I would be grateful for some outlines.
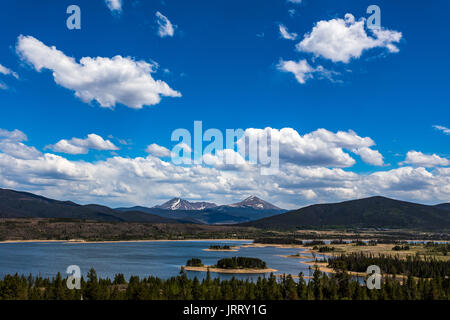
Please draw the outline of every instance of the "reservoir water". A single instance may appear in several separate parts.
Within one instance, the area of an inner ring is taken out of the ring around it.
[[[0,243],[0,279],[7,274],[39,275],[43,277],[53,277],[59,272],[65,277],[66,268],[70,265],[77,265],[81,268],[82,274],[86,275],[90,268],[94,268],[99,276],[113,278],[115,274],[123,273],[127,279],[133,274],[142,277],[155,276],[161,278],[167,278],[178,275],[181,267],[190,258],[200,258],[205,265],[213,265],[221,258],[234,256],[253,257],[266,261],[268,267],[279,270],[276,274],[287,273],[297,275],[301,272],[305,275],[312,274],[307,265],[300,263],[303,259],[281,257],[280,255],[290,255],[300,252],[307,257],[312,255],[302,252],[307,249],[289,249],[270,247],[259,248],[253,247],[241,247],[238,252],[203,251],[213,244],[225,244],[239,246],[252,241],[204,241],[174,241],[140,242],[92,243],[38,242],[18,243]],[[211,273],[211,276],[226,279],[233,277],[244,279],[257,279],[259,275],[241,274],[221,274]],[[188,276],[202,278],[206,276],[204,272],[189,272]]]

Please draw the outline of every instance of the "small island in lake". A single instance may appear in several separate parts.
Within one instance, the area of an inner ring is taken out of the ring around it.
[[[199,258],[193,258],[187,261],[186,266],[182,267],[183,270],[205,272],[209,271],[219,273],[240,273],[244,274],[253,273],[264,273],[275,272],[278,270],[274,269],[268,268],[265,262],[257,258],[239,257],[235,257],[231,258],[224,258],[217,261],[216,265],[210,266],[205,266]]]
[[[208,249],[203,249],[203,251],[226,251],[237,252],[239,248],[240,247],[235,246],[225,245],[210,245]]]

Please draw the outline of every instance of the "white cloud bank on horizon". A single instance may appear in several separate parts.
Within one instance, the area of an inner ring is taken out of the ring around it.
[[[87,138],[83,139],[77,138],[73,138],[69,140],[63,139],[59,141],[55,144],[46,146],[46,149],[50,149],[56,152],[65,153],[74,155],[81,154],[87,154],[89,151],[91,149],[103,151],[107,150],[112,151],[120,149],[109,140],[105,140],[100,136],[96,134],[92,133],[93,134],[88,134]]]
[[[98,57],[82,57],[79,64],[74,58],[66,56],[62,51],[57,50],[54,46],[49,47],[34,37],[19,35],[16,50],[22,60],[28,63],[39,72],[43,69],[51,70],[55,82],[65,88],[75,91],[75,95],[84,102],[89,103],[95,100],[102,107],[113,108],[118,102],[133,109],[141,109],[145,105],[155,105],[161,101],[161,96],[174,97],[181,97],[181,93],[170,88],[166,82],[153,79],[151,73],[155,72],[155,65],[142,61],[136,61],[129,57],[116,56],[112,58]]]
[[[311,32],[306,34],[301,42],[298,43],[296,47],[298,51],[311,53],[318,57],[322,57],[330,60],[334,62],[340,62],[347,63],[352,59],[360,58],[363,52],[375,48],[385,48],[392,53],[400,51],[394,44],[400,42],[402,36],[401,32],[385,29],[371,29],[372,36],[367,33],[364,27],[366,19],[362,18],[355,22],[355,17],[351,14],[347,13],[344,19],[339,18],[328,20],[322,20],[316,23]]]
[[[275,129],[271,128],[259,129],[245,129],[245,136],[260,135],[267,131],[280,137],[280,171],[275,175],[267,176],[261,175],[259,167],[246,161],[233,150],[223,150],[217,154],[228,154],[236,159],[236,166],[225,166],[212,157],[209,165],[194,164],[189,166],[177,165],[159,158],[168,154],[168,149],[154,144],[148,149],[155,154],[135,158],[116,156],[93,162],[69,160],[59,155],[44,153],[22,143],[27,136],[19,130],[9,131],[0,129],[0,187],[33,192],[57,199],[69,199],[84,203],[94,202],[112,205],[117,204],[154,205],[165,199],[176,196],[225,203],[241,199],[242,194],[253,194],[286,208],[293,208],[313,203],[339,201],[375,195],[383,195],[400,199],[435,203],[447,201],[450,196],[450,167],[437,167],[429,170],[421,166],[407,166],[385,171],[377,171],[373,173],[359,173],[346,169],[357,163],[350,154],[357,152],[365,162],[382,165],[382,155],[369,148],[375,144],[370,137],[361,137],[352,131],[333,132],[321,129],[302,135],[292,128]]]

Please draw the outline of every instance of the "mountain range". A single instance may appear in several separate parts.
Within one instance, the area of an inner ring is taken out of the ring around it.
[[[80,205],[70,201],[61,201],[51,199],[30,193],[4,189],[0,189],[0,218],[52,218],[94,220],[112,222],[133,222],[169,224],[185,223],[206,224],[235,224],[236,226],[286,230],[316,228],[381,228],[431,230],[445,232],[450,231],[450,202],[432,206],[396,200],[379,196],[335,203],[313,205],[288,212],[254,196],[249,197],[240,202],[227,205],[218,206],[210,203],[192,202],[180,199],[173,199],[162,205],[151,208],[143,207],[122,208],[114,209],[96,204]],[[192,208],[187,211],[183,208]]]
[[[140,211],[156,215],[167,218],[173,218],[190,221],[195,223],[216,224],[232,224],[264,218],[283,213],[287,211],[265,201],[255,196],[250,196],[240,202],[219,206],[213,203],[205,202],[191,202],[178,198],[174,198],[160,205],[151,208],[139,206],[128,208],[118,208],[115,210],[124,211]]]
[[[4,189],[0,189],[0,218],[53,218],[76,219],[116,222],[172,223],[217,224],[231,224],[263,218],[286,211],[256,197],[250,197],[241,202],[226,206],[218,206],[214,204],[205,202],[191,202],[177,198],[171,200],[161,205],[150,208],[144,207],[120,208],[114,209],[96,204],[80,205],[70,201],[59,201],[30,193]]]

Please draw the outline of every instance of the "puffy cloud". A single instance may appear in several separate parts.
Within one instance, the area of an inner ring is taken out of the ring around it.
[[[315,69],[310,66],[306,60],[301,60],[297,62],[289,60],[290,61],[285,61],[281,60],[277,66],[278,70],[285,72],[289,72],[293,74],[299,83],[304,84],[308,78],[312,78],[312,75],[315,71]]]
[[[433,174],[422,167],[417,168],[407,167],[403,167],[401,168],[395,169],[388,171],[377,172],[372,174],[367,177],[367,184],[376,192],[380,193],[387,192],[382,190],[388,190],[394,192],[402,192],[402,193],[410,191],[423,190],[436,183]]]
[[[450,135],[450,129],[444,126],[437,125],[433,125],[433,126],[435,129],[440,131],[447,135]]]
[[[292,73],[300,84],[304,84],[307,80],[313,78],[316,74],[320,78],[326,78],[331,81],[335,81],[333,76],[339,74],[339,73],[325,69],[323,66],[314,67],[310,66],[308,62],[304,59],[297,62],[291,60],[285,61],[281,59],[277,66],[277,69],[283,72]]]
[[[371,29],[372,36],[367,34],[364,27],[365,23],[365,18],[355,21],[354,15],[346,14],[344,19],[339,18],[335,19],[319,21],[313,28],[311,32],[305,35],[303,40],[297,44],[297,50],[300,51],[312,53],[316,56],[320,56],[333,61],[347,63],[353,58],[359,58],[364,51],[375,48],[385,48],[390,52],[397,52],[400,50],[393,44],[400,42],[403,33],[385,29]]]
[[[56,144],[45,147],[56,152],[66,153],[71,154],[87,154],[90,149],[101,150],[119,150],[110,140],[105,140],[100,136],[96,134],[89,134],[86,139],[74,138],[67,140],[63,139],[56,143]]]
[[[153,205],[159,203],[160,199],[175,196],[202,199],[219,203],[228,203],[240,200],[243,194],[255,194],[282,207],[293,208],[313,203],[340,201],[374,195],[383,195],[399,199],[435,203],[448,200],[450,196],[450,167],[428,169],[421,167],[403,167],[386,171],[379,171],[369,174],[359,173],[337,167],[350,165],[355,162],[343,149],[350,150],[369,148],[375,144],[369,137],[361,137],[352,131],[333,132],[321,129],[302,135],[290,128],[278,129],[267,128],[263,129],[248,129],[244,131],[247,136],[261,135],[270,131],[271,136],[280,138],[280,170],[274,175],[261,175],[259,166],[250,162],[233,150],[220,150],[214,155],[205,155],[212,161],[208,164],[177,165],[170,161],[165,161],[152,154],[145,157],[126,158],[117,156],[94,162],[73,161],[52,153],[38,154],[31,158],[25,158],[0,150],[0,186],[33,192],[59,199],[70,199],[83,203],[102,203],[110,205]],[[10,131],[0,129],[0,139],[18,143],[26,140],[26,135],[18,130]],[[220,161],[227,156],[235,161],[224,163]],[[154,145],[151,150],[164,150],[159,148]]]
[[[0,74],[7,75],[11,75],[17,79],[19,78],[18,74],[10,69],[5,67],[4,66],[0,64]]]
[[[429,155],[423,154],[422,152],[418,152],[413,150],[408,152],[405,159],[404,164],[410,164],[416,166],[428,167],[445,166],[450,166],[450,160],[445,158],[443,158],[435,154]]]
[[[49,47],[34,37],[19,35],[16,49],[22,60],[26,61],[38,71],[45,69],[51,70],[56,83],[68,89],[75,91],[75,95],[83,101],[88,103],[95,100],[103,107],[114,107],[117,103],[121,103],[131,108],[139,109],[146,105],[155,105],[161,101],[161,96],[180,97],[180,93],[170,88],[168,84],[163,81],[153,79],[152,74],[155,66],[144,61],[136,61],[128,57],[116,56],[112,58],[96,57],[97,58],[83,57],[78,64],[74,58],[66,56],[62,51],[57,50],[54,46]]]
[[[270,128],[262,129],[257,129],[251,128],[245,130],[244,135],[237,143],[244,151],[244,142],[246,150],[248,150],[248,144],[247,140],[260,141],[269,135],[273,139],[277,139],[279,143],[279,151],[280,163],[282,161],[304,166],[346,167],[352,167],[356,162],[349,154],[344,151],[344,148],[354,153],[360,154],[363,161],[370,164],[382,165],[382,157],[379,152],[368,148],[376,144],[371,138],[358,136],[354,131],[341,131],[334,133],[325,129],[320,129],[304,135],[300,135],[297,131],[291,128],[275,129]],[[264,151],[268,155],[268,151]]]
[[[156,11],[156,21],[159,27],[158,30],[158,34],[161,38],[166,37],[173,37],[174,33],[174,28],[172,24],[167,17],[162,14],[158,11],[157,13]]]
[[[366,163],[377,166],[383,166],[384,164],[383,156],[382,155],[378,150],[375,150],[365,147],[361,148],[358,148],[353,150],[354,153],[360,155],[361,159]]]
[[[164,147],[157,144],[153,143],[146,148],[146,152],[154,156],[159,158],[164,157],[170,157],[171,155],[171,151],[168,149]]]
[[[117,12],[118,13],[122,12],[122,0],[105,0],[105,2],[109,9],[110,10],[113,12]]]
[[[205,154],[202,158],[203,162],[208,165],[212,165],[214,167],[218,169],[225,170],[238,170],[242,171],[247,170],[251,167],[242,155],[234,150],[230,149],[224,149],[222,150],[217,150],[216,154]]]
[[[295,40],[296,39],[298,35],[295,33],[290,33],[284,25],[280,24],[279,26],[279,30],[280,34],[283,39],[291,40]]]
[[[27,140],[27,136],[21,131],[16,129],[12,131],[8,131],[0,128],[0,149],[3,153],[14,157],[20,159],[32,159],[36,158],[42,154],[35,148],[27,146],[21,142]]]

